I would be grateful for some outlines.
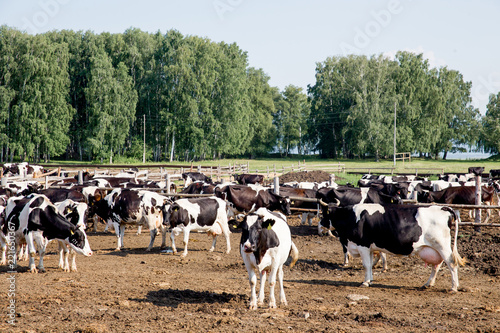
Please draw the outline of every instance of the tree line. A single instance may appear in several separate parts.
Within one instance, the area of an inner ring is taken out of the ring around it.
[[[263,71],[249,66],[247,53],[234,43],[216,42],[197,36],[185,36],[173,29],[165,33],[149,33],[133,28],[118,34],[66,30],[30,35],[13,28],[0,26],[0,158],[2,162],[17,160],[46,161],[58,157],[68,159],[112,162],[114,158],[141,160],[145,139],[148,161],[190,160],[264,156],[274,152],[285,156],[295,151],[300,154],[319,153],[326,157],[384,157],[392,154],[393,114],[396,109],[398,150],[430,155],[451,151],[460,144],[476,145],[498,152],[498,140],[488,140],[492,136],[482,134],[483,129],[498,131],[498,96],[488,104],[488,112],[483,119],[471,103],[470,86],[456,70],[430,68],[423,56],[400,51],[393,60],[378,56],[331,57],[316,65],[316,84],[308,87],[307,92],[291,84],[282,91],[269,85],[270,77]]]

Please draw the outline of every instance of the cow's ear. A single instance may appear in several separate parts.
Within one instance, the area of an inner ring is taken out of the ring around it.
[[[228,221],[228,225],[230,229],[234,230],[241,229],[241,223],[239,222],[235,219],[232,219]]]
[[[265,229],[271,230],[273,225],[275,224],[275,221],[271,219],[267,219],[269,220],[265,220],[262,224],[262,228]]]

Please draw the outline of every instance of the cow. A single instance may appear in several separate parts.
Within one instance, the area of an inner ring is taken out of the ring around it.
[[[88,205],[85,203],[79,202],[75,202],[71,199],[67,199],[62,202],[55,204],[59,212],[70,222],[74,225],[85,230],[86,228],[85,222]],[[59,248],[59,268],[66,272],[77,271],[76,260],[76,252],[70,248],[63,242],[59,240],[58,242]],[[71,267],[69,264],[69,258],[71,254]]]
[[[226,210],[226,202],[220,198],[214,197],[207,197],[205,198],[193,198],[176,200],[169,208],[167,212],[163,224],[170,227],[171,231],[172,252],[175,254],[177,251],[175,244],[175,236],[182,231],[184,235],[184,250],[181,256],[185,257],[188,252],[187,248],[188,244],[190,231],[205,231],[213,237],[213,241],[212,246],[209,251],[213,252],[215,248],[217,235],[224,234],[226,241],[226,253],[230,253],[230,233]]]
[[[459,187],[449,187],[440,191],[431,191],[425,192],[422,202],[427,203],[459,204],[465,204],[474,205],[476,196],[476,186],[461,186]],[[494,185],[481,186],[481,201],[488,205],[492,206],[495,192]],[[491,214],[491,210],[487,210],[486,215],[485,223],[487,223]],[[458,210],[455,211],[460,222],[460,214]]]
[[[253,213],[246,216],[239,226],[242,230],[240,244],[240,253],[247,269],[251,292],[249,309],[254,310],[264,302],[264,288],[267,275],[269,275],[270,294],[269,295],[269,308],[276,308],[276,301],[274,293],[274,289],[276,282],[276,275],[278,275],[278,282],[280,290],[279,295],[279,300],[282,305],[287,305],[283,284],[283,265],[291,254],[292,260],[289,267],[292,268],[298,259],[298,250],[291,238],[291,232],[284,215],[278,212],[274,213],[265,208],[259,208]],[[259,274],[260,282],[259,295],[257,299],[256,288],[257,281],[256,270]]]
[[[362,203],[377,203],[381,204],[394,203],[400,203],[401,201],[399,194],[390,195],[382,193],[373,187],[368,187],[356,188],[348,186],[342,186],[338,188],[324,188],[317,191],[317,198],[322,200],[326,203],[333,203],[338,202],[340,206],[352,205]]]
[[[229,185],[221,188],[216,188],[215,194],[218,197],[228,201],[235,210],[235,213],[250,213],[262,207],[267,208],[270,210],[281,210],[286,215],[291,215],[290,206],[290,199],[287,197],[275,194],[270,188],[264,187],[257,185]]]
[[[205,181],[197,181],[193,182],[178,193],[187,194],[214,194],[215,186],[214,184],[203,182]]]
[[[459,254],[457,249],[458,221],[453,210],[448,207],[442,206],[419,207],[415,205],[398,205],[358,204],[353,206],[341,207],[331,205],[320,223],[323,228],[336,230],[340,239],[346,243],[350,253],[361,257],[365,271],[365,278],[361,286],[368,287],[373,281],[372,267],[373,251],[377,250],[393,254],[407,256],[417,254],[428,264],[432,265],[431,275],[423,287],[432,287],[435,283],[436,277],[443,260],[450,270],[452,279],[452,292],[457,292],[459,284],[458,277],[458,265],[464,265],[465,261]],[[450,231],[453,221],[455,226],[454,244],[452,248]]]
[[[264,176],[263,175],[255,174],[235,174],[233,179],[241,185],[254,184],[262,184],[264,180]]]
[[[92,217],[95,213],[109,224],[113,225],[117,238],[117,246],[116,250],[121,250],[123,247],[123,241],[126,224],[146,225],[149,228],[151,239],[146,251],[151,251],[158,229],[162,234],[162,243],[161,248],[165,247],[166,241],[166,229],[162,227],[163,216],[170,203],[170,200],[159,194],[149,191],[118,188],[109,193],[104,199],[97,202],[89,211],[89,216]]]
[[[52,202],[61,202],[67,199],[70,199],[76,202],[86,202],[86,198],[80,191],[72,189],[60,188],[50,188],[46,189],[42,189],[36,192],[39,194],[43,194]]]
[[[319,208],[317,202],[302,201],[295,199],[290,201],[290,205],[295,208],[310,209],[316,209],[317,211],[316,213],[310,212],[302,212],[301,225],[305,224],[307,222],[312,227],[312,219],[319,214]],[[280,187],[279,193],[283,196],[288,197],[303,198],[312,199],[316,199],[317,190],[300,188],[296,188]]]
[[[75,226],[60,214],[57,209],[49,200],[46,196],[38,194],[33,194],[23,198],[10,198],[5,211],[5,221],[2,233],[5,235],[9,234],[9,243],[14,242],[19,245],[22,238],[26,240],[29,257],[29,270],[33,273],[44,272],[43,259],[45,252],[47,243],[53,239],[61,240],[70,247],[77,253],[87,256],[91,256],[92,252],[87,237],[83,228]],[[36,251],[35,244],[36,242],[40,256],[38,270],[35,266],[35,255]]]
[[[198,172],[184,172],[186,173],[182,173],[182,177],[184,180],[184,188],[190,185],[192,182],[197,181],[202,181],[206,183],[212,183],[212,179],[202,173]]]

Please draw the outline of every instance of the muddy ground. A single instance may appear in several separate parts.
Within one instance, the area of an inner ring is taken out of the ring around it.
[[[369,288],[358,287],[364,278],[360,259],[354,259],[352,267],[342,268],[342,252],[338,240],[327,236],[317,236],[316,227],[301,226],[299,218],[293,216],[289,221],[294,241],[300,252],[300,259],[294,269],[284,268],[285,288],[288,305],[271,310],[264,306],[254,311],[248,310],[250,290],[246,271],[239,253],[239,232],[231,235],[232,252],[225,255],[225,242],[219,240],[214,253],[208,253],[211,241],[205,234],[195,233],[190,235],[189,252],[185,259],[177,255],[160,253],[158,238],[151,254],[144,251],[150,240],[147,232],[137,236],[134,228],[127,229],[125,237],[126,250],[115,252],[116,236],[104,232],[101,224],[99,233],[89,233],[90,243],[94,251],[93,257],[77,257],[78,272],[64,273],[57,268],[58,258],[53,244],[45,261],[46,273],[32,274],[27,271],[27,262],[20,262],[15,275],[15,325],[7,324],[9,275],[5,267],[0,268],[1,312],[0,332],[327,332],[500,332],[500,233],[498,229],[484,228],[482,234],[476,234],[470,226],[460,228],[459,251],[470,262],[459,270],[460,287],[458,293],[450,295],[451,280],[448,268],[442,268],[434,288],[423,290],[418,289],[427,279],[431,271],[417,258],[401,258],[388,255],[389,271],[382,274],[380,266],[375,269],[375,283]],[[364,299],[354,300],[355,295],[362,295]],[[183,241],[178,237],[178,246]],[[266,303],[268,290],[266,285]]]

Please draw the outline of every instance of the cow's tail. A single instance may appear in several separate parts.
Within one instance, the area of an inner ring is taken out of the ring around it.
[[[292,260],[290,264],[290,269],[293,268],[298,259],[299,252],[296,246],[292,240],[291,244],[290,255],[292,258]]]
[[[464,266],[466,262],[466,259],[461,257],[459,253],[458,252],[457,246],[458,238],[458,219],[455,213],[451,208],[447,207],[443,207],[443,210],[445,210],[451,213],[451,220],[455,222],[455,228],[454,243],[452,251],[453,261],[454,265],[458,266],[456,265]]]

